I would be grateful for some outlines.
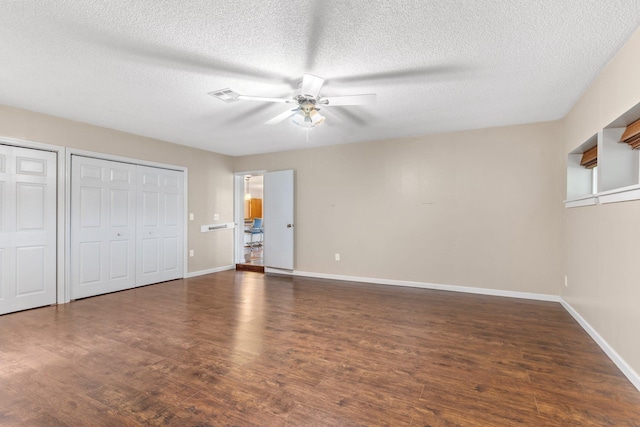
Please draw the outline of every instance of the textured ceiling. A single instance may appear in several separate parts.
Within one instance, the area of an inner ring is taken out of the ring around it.
[[[90,0],[14,1],[0,0],[0,103],[230,155],[239,155],[404,136],[560,119],[640,24],[640,0],[496,0],[338,1],[147,0],[119,2]],[[214,90],[229,87],[241,94],[272,97],[292,97],[305,71],[326,78],[322,96],[377,93],[378,103],[366,106],[332,107],[341,122],[328,115],[326,124],[307,132],[287,120],[273,127],[262,124],[286,109],[284,104],[243,101],[227,104],[206,94]]]

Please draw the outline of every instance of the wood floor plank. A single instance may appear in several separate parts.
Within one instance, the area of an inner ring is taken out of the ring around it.
[[[227,271],[219,273],[158,284],[81,300],[68,304],[0,316],[0,425],[33,426],[384,426],[640,426],[640,394],[565,310],[557,303],[307,278]]]

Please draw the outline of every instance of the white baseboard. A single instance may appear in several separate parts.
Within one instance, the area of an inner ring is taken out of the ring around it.
[[[215,273],[228,270],[231,270],[235,268],[235,265],[226,265],[228,266],[224,266],[210,269],[192,272],[187,273],[184,278],[191,278],[204,275],[209,274]]]
[[[363,277],[338,275],[321,273],[307,272],[294,270],[291,274],[295,276],[318,278],[379,284],[386,285],[409,287],[458,292],[487,295],[535,300],[555,302],[561,302],[561,297],[556,295],[520,292],[501,290],[486,288],[479,288],[463,286],[437,284],[422,282],[409,281]]]
[[[630,366],[626,362],[607,342],[566,300],[561,298],[561,304],[600,347],[622,372],[636,388],[640,392],[640,375]]]
[[[285,275],[294,275],[294,271],[292,270],[285,269],[281,269],[269,267],[265,267],[264,271],[265,273],[269,273]]]

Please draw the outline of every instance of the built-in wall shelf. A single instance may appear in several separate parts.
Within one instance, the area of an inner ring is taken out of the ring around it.
[[[589,138],[568,154],[567,163],[567,198],[564,205],[569,208],[634,200],[640,200],[640,150],[631,148],[630,144],[619,142],[628,125],[640,120],[640,103],[639,103],[608,125]],[[584,153],[597,146],[597,167],[587,168],[581,165]]]
[[[597,168],[587,169],[581,165],[581,160],[584,153],[590,149],[598,145],[598,135],[595,134],[570,153],[567,160],[567,201],[583,201],[589,199],[593,199],[593,195],[597,192],[595,183],[597,175]],[[588,204],[596,204],[595,203],[586,203]]]

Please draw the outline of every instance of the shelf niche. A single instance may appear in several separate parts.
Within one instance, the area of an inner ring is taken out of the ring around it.
[[[568,155],[567,166],[567,200],[575,200],[587,198],[594,195],[593,181],[594,169],[588,169],[581,165],[581,161],[584,153],[588,150],[596,146],[598,142],[598,135],[595,134]],[[600,152],[598,155],[598,165],[600,161]]]
[[[610,124],[602,130],[600,135],[602,150],[602,158],[598,159],[600,165],[599,188],[598,192],[606,192],[608,191],[640,184],[640,150],[634,150],[627,143],[621,142],[621,138],[628,125],[638,120],[640,116],[640,109],[636,106]]]
[[[569,153],[567,161],[567,198],[565,202],[566,207],[575,207],[605,203],[640,200],[640,150],[634,149],[627,143],[621,142],[621,138],[628,126],[640,119],[640,102]],[[580,165],[583,153],[597,145],[597,168],[588,169]]]

